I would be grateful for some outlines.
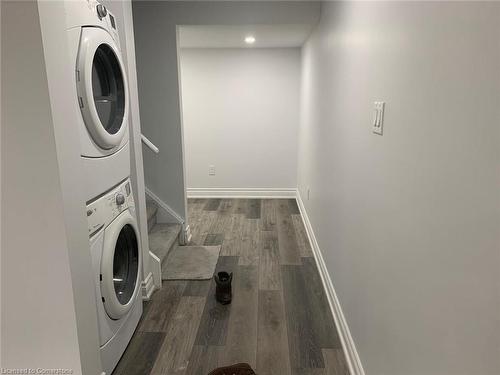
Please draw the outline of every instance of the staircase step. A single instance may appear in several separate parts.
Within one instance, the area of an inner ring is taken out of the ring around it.
[[[168,254],[172,247],[178,244],[178,237],[182,227],[180,224],[160,223],[156,223],[150,231],[149,236],[149,245],[150,251],[154,253],[160,260],[162,262],[163,260]]]
[[[157,221],[157,217],[158,205],[155,201],[150,198],[146,196],[146,204],[147,214],[148,232],[151,232],[152,228],[153,228]]]

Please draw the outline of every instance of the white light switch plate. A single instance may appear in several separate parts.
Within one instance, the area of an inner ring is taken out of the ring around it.
[[[209,168],[208,172],[209,176],[215,176],[215,166],[213,165],[209,165]]]
[[[384,134],[383,133],[383,123],[385,106],[385,102],[378,101],[380,102],[374,102],[374,113],[373,118],[372,129],[373,133],[380,135]]]

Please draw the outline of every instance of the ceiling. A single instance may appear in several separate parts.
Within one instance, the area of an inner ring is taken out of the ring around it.
[[[278,25],[206,25],[184,26],[179,26],[180,48],[281,48],[300,47],[306,41],[314,26],[309,24],[280,24]],[[255,43],[250,45],[246,44],[244,40],[246,36],[251,36],[255,37]]]

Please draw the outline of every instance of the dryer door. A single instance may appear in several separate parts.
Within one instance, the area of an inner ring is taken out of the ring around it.
[[[130,309],[134,303],[140,286],[139,278],[140,274],[140,260],[139,233],[135,221],[129,211],[125,209],[106,229],[104,235],[104,243],[101,264],[101,292],[105,309],[110,318],[115,319],[119,319],[125,315]]]
[[[109,33],[103,29],[95,27],[83,27],[81,35],[76,74],[78,97],[80,107],[85,124],[95,143],[103,149],[111,149],[119,145],[122,140],[126,129],[128,116],[128,89],[125,72],[121,58],[121,54],[115,42]]]

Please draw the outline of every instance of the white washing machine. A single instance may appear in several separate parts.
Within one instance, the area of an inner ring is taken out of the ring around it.
[[[126,178],[130,175],[129,126],[129,96],[126,71],[123,64],[116,19],[103,5],[94,0],[70,0],[65,3],[67,31],[70,54],[70,60],[75,72],[74,87],[75,106],[79,107],[75,126],[80,134],[81,155],[83,159],[86,187],[86,201],[90,200]]]
[[[100,343],[100,350],[103,369],[107,375],[111,374],[127,346],[136,328],[142,313],[142,300],[140,290],[141,256],[140,237],[136,219],[134,202],[130,180],[128,179],[87,205],[87,214],[89,235],[95,287]]]

